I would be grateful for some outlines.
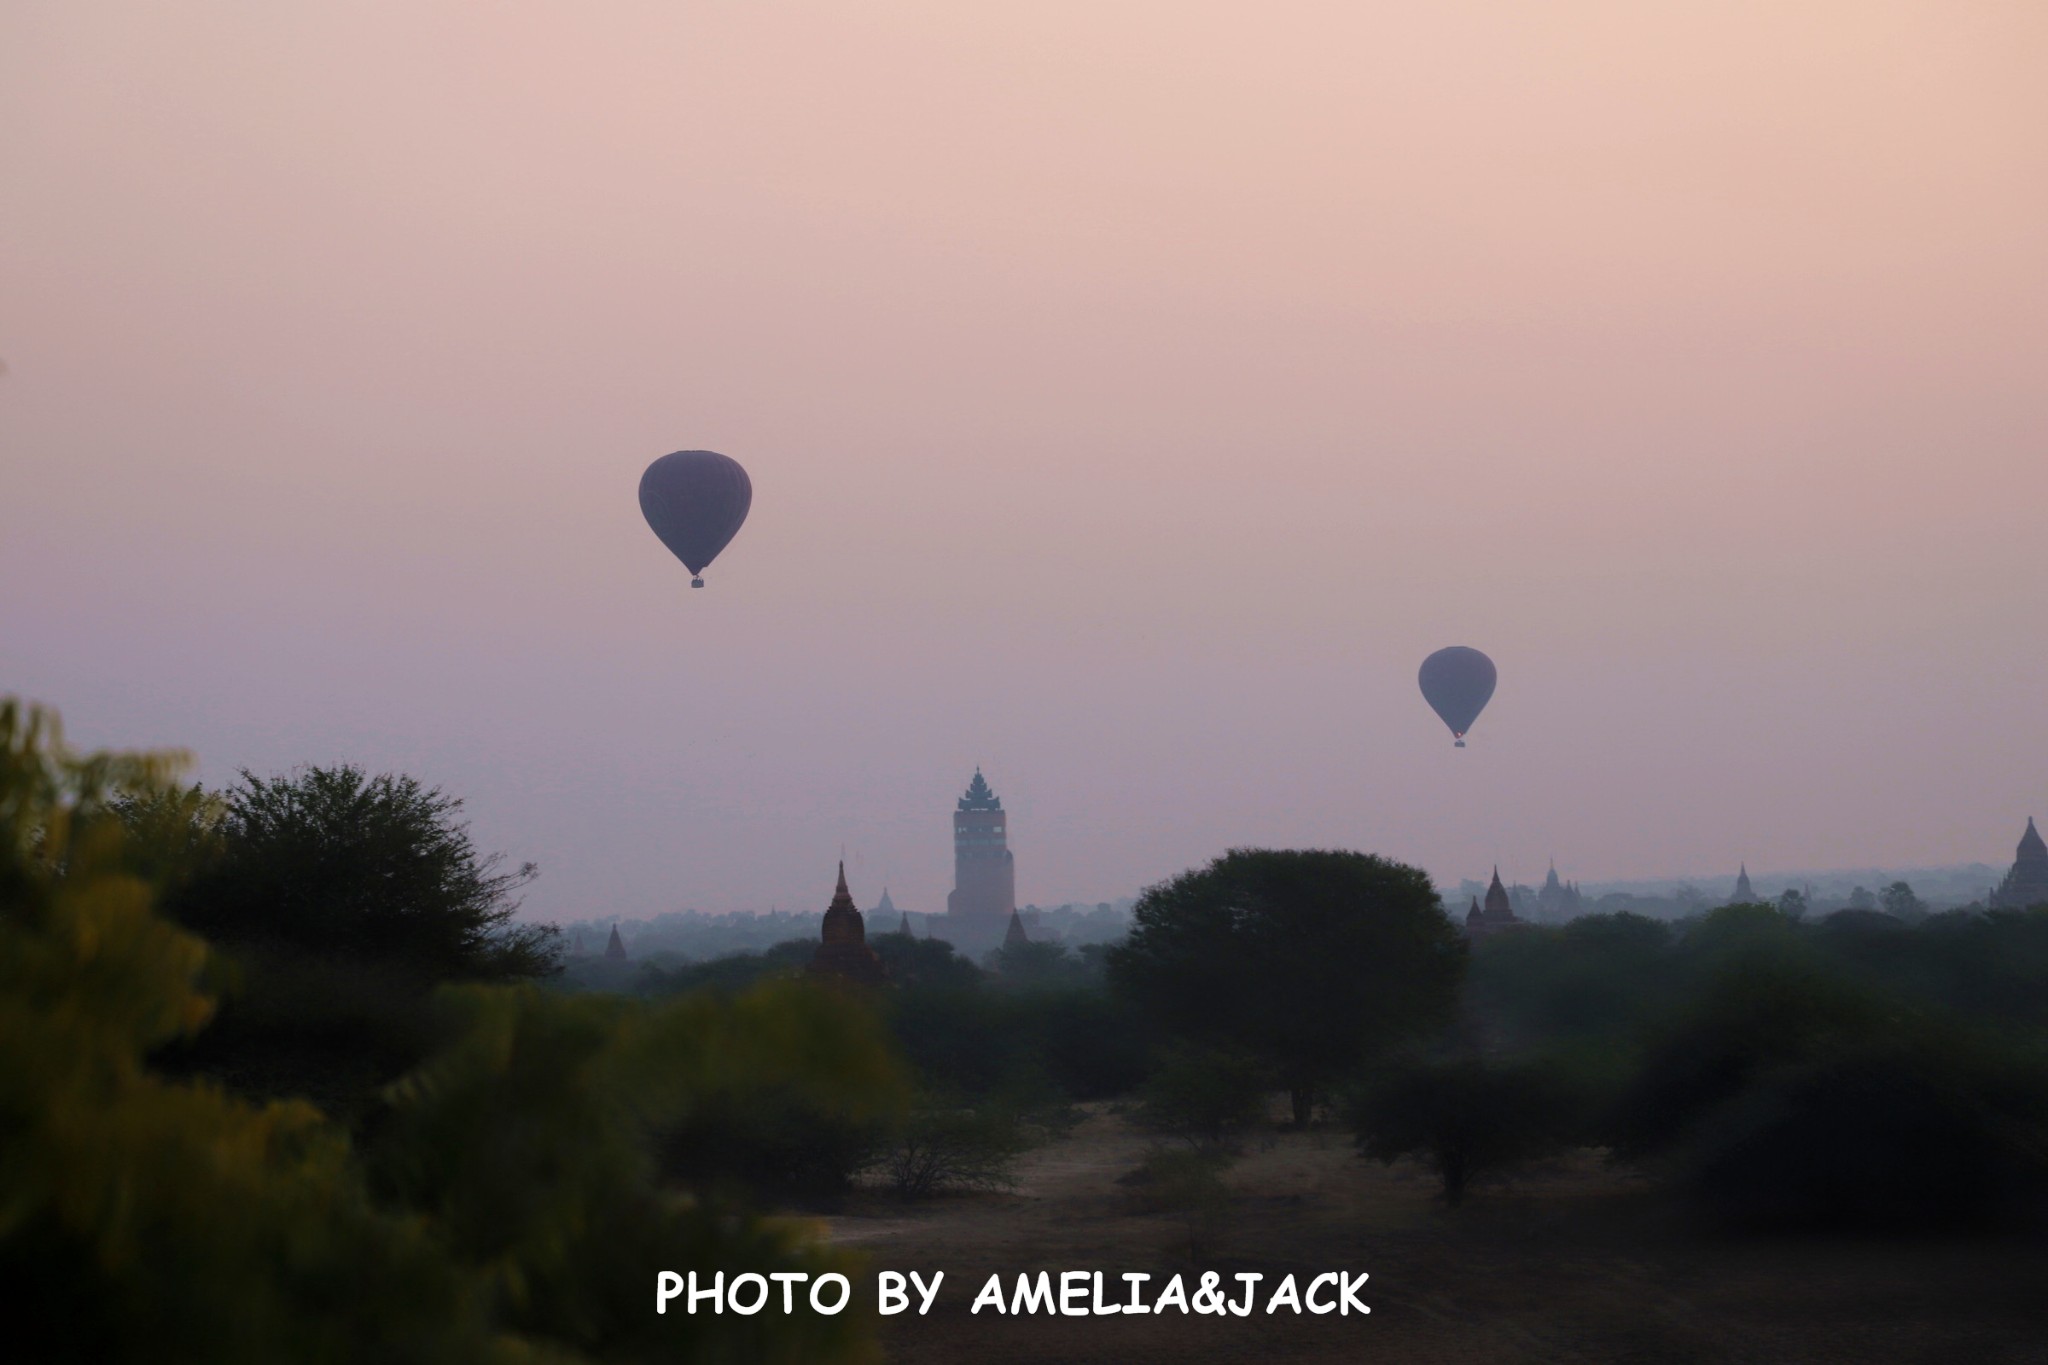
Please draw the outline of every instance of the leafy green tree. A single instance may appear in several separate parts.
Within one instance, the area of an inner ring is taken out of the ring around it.
[[[1345,1119],[1354,1130],[1361,1155],[1389,1164],[1402,1156],[1418,1156],[1439,1173],[1446,1205],[1458,1208],[1475,1178],[1553,1153],[1580,1140],[1585,1102],[1561,1070],[1535,1062],[1505,1063],[1467,1056],[1457,1058],[1403,1062],[1384,1069],[1358,1090],[1345,1105]]]
[[[1144,893],[1137,903],[1130,938],[1108,955],[1111,984],[1180,1037],[1243,1049],[1264,1062],[1290,1095],[1295,1122],[1306,1125],[1319,1092],[1357,1069],[1363,1058],[1404,1038],[1435,1032],[1452,1014],[1467,957],[1463,937],[1444,913],[1426,872],[1372,855],[1344,851],[1239,849]]]
[[[887,1117],[903,1092],[873,1019],[848,1001],[792,988],[655,1006],[505,987],[465,986],[451,1002],[460,1026],[447,1048],[398,1088],[364,1165],[343,1132],[302,1101],[257,1105],[153,1071],[146,1058],[163,1044],[207,1025],[217,965],[204,942],[155,913],[117,807],[166,795],[174,765],[164,757],[69,753],[49,716],[0,700],[0,1272],[10,1289],[9,1343],[63,1342],[67,1359],[265,1365],[280,1361],[556,1365],[693,1360],[812,1362],[874,1359],[872,1324],[858,1309],[836,1316],[648,1313],[656,1271],[854,1273],[859,1265],[802,1225],[765,1218],[712,1192],[686,1195],[656,1186],[650,1136],[696,1107],[766,1088],[796,1094],[820,1109]]]
[[[7,1331],[13,1342],[64,1342],[68,1358],[199,1362],[516,1361],[570,1358],[521,1348],[489,1323],[486,1286],[449,1262],[417,1223],[383,1214],[371,1204],[342,1137],[305,1104],[248,1105],[211,1089],[168,1082],[145,1067],[148,1051],[201,1028],[212,1013],[207,946],[151,912],[151,887],[135,875],[116,808],[126,799],[167,797],[178,756],[76,755],[64,747],[54,716],[0,700],[0,1271],[13,1291]]]
[[[516,922],[516,890],[533,876],[530,866],[502,873],[495,858],[478,855],[459,817],[461,803],[406,776],[367,777],[359,768],[338,767],[267,780],[247,774],[224,794],[169,788],[119,803],[134,866],[159,886],[168,913],[221,947],[230,967],[220,1017],[204,1034],[166,1050],[166,1066],[208,1076],[251,1098],[302,1096],[343,1121],[359,1122],[374,1110],[378,1092],[445,1040],[447,1023],[432,1001],[441,982],[523,980],[552,971],[558,940],[549,926]]]
[[[465,1022],[458,1040],[393,1089],[391,1116],[380,1124],[366,1157],[375,1187],[387,1201],[427,1220],[455,1259],[488,1277],[506,1320],[516,1331],[602,1359],[802,1360],[857,1350],[868,1328],[860,1315],[652,1315],[647,1298],[655,1270],[744,1273],[852,1271],[850,1259],[817,1243],[802,1225],[758,1217],[721,1181],[706,1178],[684,1197],[656,1185],[658,1136],[699,1113],[779,1096],[819,1113],[885,1123],[900,1109],[905,1089],[872,1014],[834,992],[783,981],[735,998],[696,994],[654,1006],[616,996],[551,992],[532,987],[462,987],[451,995]]]

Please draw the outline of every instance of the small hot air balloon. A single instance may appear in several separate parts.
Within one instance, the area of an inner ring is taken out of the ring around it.
[[[1497,673],[1494,663],[1483,653],[1470,647],[1452,646],[1434,652],[1421,663],[1418,680],[1425,699],[1453,733],[1458,747],[1465,747],[1464,737],[1488,702],[1496,687]]]
[[[704,587],[702,572],[733,538],[747,517],[752,495],[751,481],[743,467],[727,456],[707,450],[677,451],[657,459],[646,469],[639,484],[639,500],[644,517],[660,540],[692,572],[692,588]]]

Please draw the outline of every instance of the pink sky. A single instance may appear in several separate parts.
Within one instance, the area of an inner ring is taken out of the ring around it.
[[[1643,875],[2007,859],[2025,816],[2048,805],[2048,5],[2011,2],[1027,4],[15,3],[0,31],[0,688],[60,706],[79,743],[192,747],[207,780],[338,759],[410,771],[467,798],[480,842],[543,866],[528,907],[555,917],[824,905],[842,841],[858,895],[936,911],[950,882],[949,807],[978,761],[1012,810],[1020,900],[1112,899],[1242,843],[1359,846],[1459,876]],[[724,450],[753,473],[754,515],[698,593],[640,521],[633,489],[648,460],[688,446]],[[1414,688],[1421,657],[1453,642],[1488,650],[1503,680],[1467,751],[1456,751]]]

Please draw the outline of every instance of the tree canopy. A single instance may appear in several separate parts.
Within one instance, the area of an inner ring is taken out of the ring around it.
[[[544,976],[557,965],[556,935],[551,926],[516,922],[517,892],[537,874],[531,862],[502,872],[498,855],[479,855],[459,817],[462,801],[399,773],[369,776],[359,767],[341,764],[265,779],[247,771],[220,799],[209,855],[196,857],[197,870],[171,885],[167,908],[193,930],[226,945],[252,943],[365,960],[396,960],[434,979],[503,980]],[[164,849],[162,798],[129,806],[125,814],[150,849]]]
[[[1170,1032],[1192,1040],[1244,1049],[1267,1064],[1292,1097],[1296,1123],[1306,1123],[1316,1095],[1344,1077],[1373,1052],[1399,1040],[1439,1029],[1453,1013],[1466,958],[1465,944],[1422,870],[1373,855],[1347,851],[1236,849],[1206,866],[1149,889],[1137,902],[1131,937],[1108,955],[1112,987],[1137,1002]]]

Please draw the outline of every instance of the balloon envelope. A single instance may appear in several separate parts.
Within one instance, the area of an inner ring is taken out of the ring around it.
[[[739,463],[715,451],[677,451],[655,460],[643,474],[639,487],[639,502],[645,518],[660,540],[695,575],[700,575],[733,538],[747,517],[751,502],[751,480]],[[695,578],[692,586],[701,586],[701,578]]]
[[[1449,728],[1460,743],[1492,696],[1497,682],[1497,672],[1494,664],[1484,653],[1468,647],[1456,646],[1435,651],[1422,662],[1418,680],[1425,699]]]

